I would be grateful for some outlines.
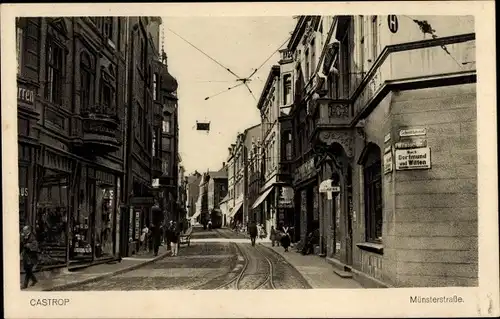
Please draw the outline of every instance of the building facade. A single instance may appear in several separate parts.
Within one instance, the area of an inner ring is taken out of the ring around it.
[[[300,207],[299,216],[301,237],[318,226],[321,234],[320,251],[334,264],[348,270],[361,281],[374,286],[477,286],[477,177],[475,36],[473,17],[342,16],[322,17],[301,16],[287,48],[294,59],[295,101],[291,112],[294,132],[295,175],[311,183],[295,181],[296,203]]]
[[[187,211],[187,218],[191,220],[191,217],[195,215],[196,211],[196,204],[198,200],[199,194],[199,187],[201,176],[196,170],[193,174],[187,176],[186,187],[186,202],[185,206]]]
[[[91,262],[117,257],[119,253],[119,220],[118,207],[123,200],[122,191],[124,172],[123,154],[124,148],[125,103],[127,22],[125,18],[114,17],[98,18],[21,18],[17,20],[18,92],[20,213],[20,226],[29,225],[34,227],[39,238],[42,259],[41,267],[68,265]]]

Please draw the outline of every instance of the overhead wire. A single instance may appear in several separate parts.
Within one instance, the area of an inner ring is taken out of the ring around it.
[[[233,75],[237,78],[242,78],[234,72],[229,68],[225,66],[215,59],[213,58],[202,50],[180,35],[174,31],[170,28],[168,28],[168,30],[181,39],[190,45],[201,53],[220,66]]]
[[[207,100],[216,96],[220,95],[237,87],[244,85],[246,83],[239,83],[235,85],[235,86],[227,88],[226,90],[220,91],[220,92],[215,94],[211,96],[206,97],[205,100]]]
[[[246,78],[250,78],[262,68],[276,53],[277,52],[288,42],[291,37],[289,36],[266,60],[257,68]]]

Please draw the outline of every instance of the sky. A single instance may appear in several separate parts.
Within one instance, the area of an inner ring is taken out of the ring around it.
[[[256,102],[245,86],[238,87],[215,97],[205,100],[206,96],[211,96],[237,84],[236,77],[178,37],[171,30],[190,42],[242,78],[247,77],[287,40],[295,25],[295,21],[291,16],[283,17],[266,17],[163,17],[164,48],[167,54],[169,71],[178,81],[179,133],[181,164],[188,174],[196,170],[203,172],[210,170],[219,170],[228,157],[228,148],[236,139],[238,133],[260,122],[260,117]],[[278,63],[280,53],[276,52],[274,56],[253,76],[249,86],[258,100],[272,65]],[[201,122],[210,122],[210,132],[196,131],[196,121]]]

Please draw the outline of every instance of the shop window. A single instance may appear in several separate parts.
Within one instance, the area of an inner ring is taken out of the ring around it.
[[[82,53],[81,58],[80,64],[81,80],[81,97],[80,95],[81,103],[81,110],[87,110],[91,105],[91,100],[92,94],[91,92],[93,80],[92,82],[93,75],[91,59],[87,53]]]
[[[47,101],[57,104],[62,104],[63,82],[63,64],[64,52],[63,48],[56,43],[52,36],[48,35],[47,39],[46,80],[46,89],[45,93]]]
[[[285,74],[283,78],[283,92],[284,105],[288,105],[291,104],[292,98],[292,87],[291,74]]]
[[[365,229],[366,241],[371,242],[376,242],[380,243],[382,239],[383,209],[381,162],[380,148],[373,144],[368,144],[363,160],[364,184],[365,210]]]

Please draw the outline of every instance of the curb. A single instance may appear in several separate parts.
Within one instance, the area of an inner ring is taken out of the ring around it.
[[[171,253],[170,249],[161,255],[151,260],[149,260],[124,268],[91,278],[86,279],[78,281],[60,285],[44,289],[41,291],[58,291],[66,289],[75,287],[81,285],[86,284],[104,279],[130,271],[137,269],[149,264],[153,263],[166,257]]]

